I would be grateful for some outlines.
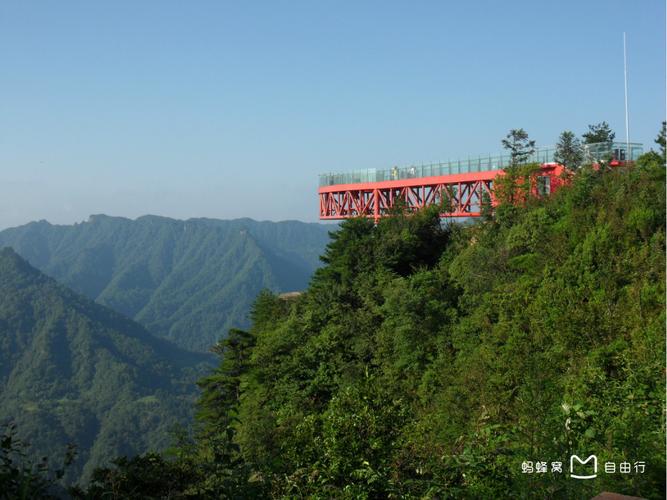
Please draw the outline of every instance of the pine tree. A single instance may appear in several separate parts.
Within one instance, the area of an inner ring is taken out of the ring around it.
[[[210,375],[200,380],[198,384],[202,391],[198,406],[197,418],[203,426],[205,433],[216,432],[231,426],[240,395],[240,385],[239,378],[246,368],[250,350],[254,344],[254,336],[242,330],[231,328],[226,338],[222,340],[211,350],[221,358],[220,366]]]
[[[583,154],[580,141],[572,131],[564,131],[560,134],[558,143],[556,145],[556,150],[554,156],[554,160],[564,166],[570,169],[575,169],[580,166],[583,160]]]
[[[588,125],[588,132],[582,134],[583,141],[585,144],[612,143],[615,137],[615,133],[611,129],[609,125],[606,121],[604,121],[595,125]]]
[[[506,138],[502,140],[503,147],[509,151],[511,157],[510,162],[510,166],[513,167],[526,163],[529,158],[535,151],[535,140],[529,140],[527,132],[521,128],[519,129],[511,129]]]

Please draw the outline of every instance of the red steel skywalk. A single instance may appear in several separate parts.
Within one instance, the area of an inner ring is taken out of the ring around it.
[[[337,174],[321,174],[318,191],[320,219],[327,220],[342,219],[361,216],[372,217],[376,220],[390,213],[393,207],[400,202],[409,210],[417,210],[431,204],[442,204],[447,207],[442,217],[480,217],[485,199],[494,205],[493,184],[496,177],[504,174],[504,168],[509,165],[510,157],[505,156],[478,158],[474,160],[458,161],[383,170],[370,169]],[[562,175],[564,167],[553,160],[554,148],[537,150],[526,162],[541,164],[541,169],[535,174],[534,191],[540,195],[548,195],[558,189],[566,180]],[[642,153],[642,145],[637,143],[604,143],[585,145],[584,150],[584,161],[594,163],[611,159],[610,164],[617,165],[634,160]],[[629,146],[630,154],[625,154]]]

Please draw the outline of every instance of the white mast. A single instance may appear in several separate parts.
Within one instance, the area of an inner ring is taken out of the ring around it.
[[[626,36],[626,32],[623,32],[623,42],[624,64],[624,78],[625,100],[625,118],[626,140],[626,161],[630,161],[629,134],[629,126],[628,103],[628,88],[627,65]]]

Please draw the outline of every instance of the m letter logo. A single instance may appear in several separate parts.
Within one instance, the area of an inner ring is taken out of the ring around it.
[[[584,460],[573,454],[570,458],[570,477],[577,479],[593,479],[597,477],[597,458],[595,455],[591,455]],[[575,462],[576,460],[576,465],[579,470],[575,474]],[[592,465],[592,474],[590,474]],[[590,465],[586,465],[590,463]]]

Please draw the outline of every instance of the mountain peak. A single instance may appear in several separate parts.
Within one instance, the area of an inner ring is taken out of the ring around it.
[[[38,277],[42,275],[42,273],[30,265],[28,261],[23,258],[11,247],[0,247],[0,278],[4,275],[21,275],[25,276]]]
[[[12,247],[3,247],[1,248],[0,249],[0,259],[18,259],[23,260],[13,249]]]
[[[106,221],[125,221],[129,222],[131,219],[119,216],[112,216],[104,214],[90,214],[86,222],[95,223]]]
[[[279,292],[304,289],[319,263],[319,256],[327,243],[329,227],[290,222],[258,222],[248,218],[232,220],[200,219],[179,220],[153,215],[145,215],[134,220],[99,214],[80,224],[67,226],[20,227],[0,232],[0,246],[11,246],[33,266],[77,292],[128,317],[135,319],[157,336],[169,339],[190,350],[206,351],[231,329],[249,327],[248,314],[257,294],[264,288]]]
[[[184,351],[164,340],[153,337],[139,324],[74,292],[34,268],[10,247],[0,248],[0,411],[0,421],[10,420],[17,423],[21,438],[30,440],[32,456],[54,456],[62,452],[67,442],[76,442],[79,448],[79,455],[68,474],[71,481],[99,466],[121,449],[128,454],[141,453],[150,448],[168,446],[168,429],[189,419],[192,403],[196,395],[194,380],[205,368],[206,356]],[[108,436],[128,436],[114,440]]]

